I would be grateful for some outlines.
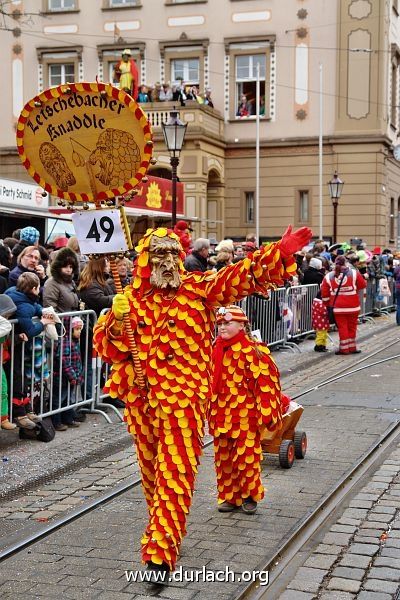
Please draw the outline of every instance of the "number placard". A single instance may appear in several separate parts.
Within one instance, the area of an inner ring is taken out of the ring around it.
[[[124,233],[119,210],[93,210],[82,212],[77,212],[72,215],[72,219],[81,252],[84,254],[105,254],[119,252],[124,252],[128,250],[128,245]]]

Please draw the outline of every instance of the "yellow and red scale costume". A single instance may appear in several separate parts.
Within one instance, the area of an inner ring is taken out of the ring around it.
[[[214,354],[215,369],[213,387],[213,395],[209,405],[208,416],[209,431],[214,438],[214,448],[218,495],[218,504],[225,502],[240,507],[246,498],[251,497],[256,503],[264,498],[264,489],[261,482],[262,433],[266,428],[271,431],[280,427],[282,421],[281,406],[281,391],[279,371],[266,346],[251,340],[243,331],[234,338],[224,341],[218,337]]]
[[[142,556],[144,562],[165,563],[174,568],[185,529],[201,452],[206,408],[210,395],[212,340],[215,319],[214,312],[216,307],[230,304],[258,290],[275,287],[295,272],[297,266],[291,257],[282,262],[279,242],[264,247],[249,257],[218,272],[185,272],[183,265],[184,252],[180,255],[179,266],[181,284],[177,290],[155,288],[150,284],[151,266],[149,259],[149,248],[152,236],[169,237],[179,242],[179,238],[170,230],[160,229],[148,230],[136,248],[138,254],[131,284],[123,290],[130,303],[130,318],[142,368],[147,382],[146,395],[139,389],[129,347],[128,337],[122,321],[116,319],[112,309],[107,315],[100,318],[94,330],[94,345],[100,356],[112,364],[111,376],[106,385],[106,390],[112,398],[118,398],[126,402],[125,417],[130,432],[134,437],[149,514],[149,523],[142,539]]]

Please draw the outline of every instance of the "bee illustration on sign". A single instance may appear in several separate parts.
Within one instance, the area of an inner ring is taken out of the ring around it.
[[[70,138],[72,149],[72,160],[75,167],[86,167],[89,163],[93,168],[98,164],[99,170],[94,173],[94,177],[107,187],[116,187],[122,179],[126,181],[133,177],[140,166],[141,160],[140,150],[132,135],[125,131],[109,128],[100,134],[94,150],[90,150],[72,138]],[[64,191],[76,183],[75,177],[69,168],[66,159],[56,147],[50,142],[41,143],[39,153],[40,159],[47,172],[55,181],[58,187]]]

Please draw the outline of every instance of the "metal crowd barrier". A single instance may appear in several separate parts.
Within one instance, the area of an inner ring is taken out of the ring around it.
[[[72,408],[83,408],[95,410],[96,396],[98,389],[95,370],[92,363],[92,337],[91,332],[97,319],[94,311],[87,310],[76,312],[58,313],[62,325],[57,325],[59,340],[48,340],[43,333],[27,342],[20,340],[17,326],[18,321],[14,319],[9,321],[12,327],[11,332],[8,337],[7,345],[9,360],[5,360],[4,344],[1,344],[0,361],[0,366],[6,373],[9,403],[9,419],[13,419],[13,402],[16,374],[20,373],[23,392],[31,398],[31,403],[34,410],[39,416],[44,417],[61,413]],[[63,358],[67,345],[71,342],[72,333],[71,320],[72,316],[79,316],[84,324],[80,340],[83,381],[81,385],[72,386],[66,377],[63,367]],[[2,381],[0,381],[0,396],[2,392]]]
[[[97,320],[95,312],[90,310],[57,314],[62,322],[61,329],[65,329],[65,334],[56,341],[48,341],[43,334],[29,342],[20,342],[16,327],[18,321],[10,320],[12,331],[8,338],[10,360],[5,362],[4,344],[0,344],[0,366],[7,373],[9,405],[9,417],[12,421],[12,403],[14,384],[13,376],[17,366],[16,361],[20,360],[22,367],[22,375],[27,393],[33,400],[34,410],[42,417],[54,415],[73,408],[78,408],[103,415],[106,420],[111,423],[111,419],[101,408],[113,409],[121,421],[121,414],[115,407],[107,402],[107,396],[102,390],[109,375],[110,366],[94,355],[92,337],[93,328]],[[292,341],[313,332],[311,314],[312,303],[319,290],[319,285],[310,285],[281,288],[271,291],[268,298],[255,294],[238,303],[248,315],[252,330],[258,330],[263,341],[272,347],[286,347],[292,350],[298,349],[297,344]],[[71,321],[72,316],[78,316],[85,322],[80,340],[84,379],[79,389],[68,382],[65,387],[59,374],[63,372],[62,356],[65,345],[70,341],[72,332]],[[392,310],[396,308],[395,287],[393,280],[389,279],[391,294],[383,308],[378,306],[376,300],[377,284],[375,280],[369,280],[366,289],[360,292],[361,313],[359,318],[366,319],[380,311]],[[0,398],[2,391],[2,378],[0,378]],[[20,347],[16,352],[16,342]]]

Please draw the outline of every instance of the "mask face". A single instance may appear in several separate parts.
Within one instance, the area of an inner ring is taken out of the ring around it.
[[[175,289],[179,288],[181,281],[179,271],[180,249],[179,244],[174,240],[168,237],[160,238],[153,236],[150,243],[149,254],[151,269],[150,284],[154,287],[162,289],[169,287]]]

